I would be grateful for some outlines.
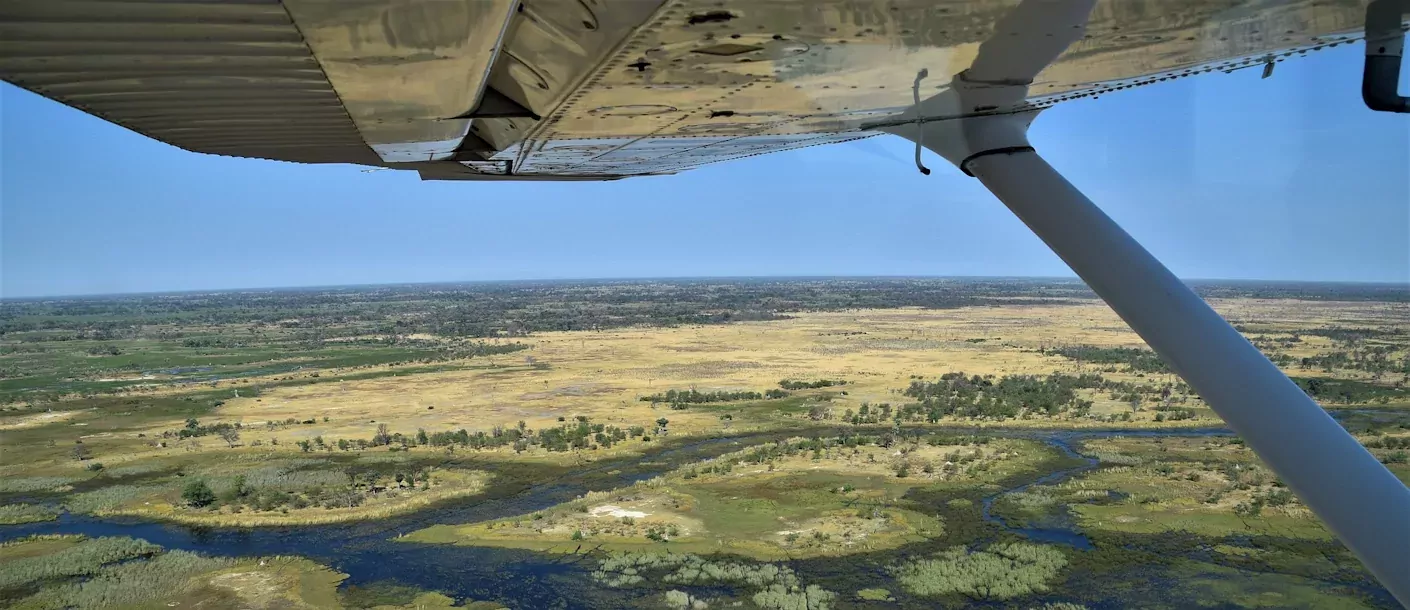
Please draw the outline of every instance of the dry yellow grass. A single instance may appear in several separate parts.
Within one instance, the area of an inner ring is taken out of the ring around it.
[[[1041,347],[1076,345],[1143,347],[1143,343],[1107,306],[1085,300],[1064,306],[1014,305],[939,310],[899,309],[796,314],[794,319],[722,325],[541,333],[518,340],[532,345],[532,350],[475,360],[476,368],[342,381],[337,370],[321,372],[321,384],[266,389],[260,396],[231,399],[202,422],[237,421],[245,425],[240,443],[268,445],[277,438],[280,452],[297,452],[294,441],[321,436],[330,444],[339,439],[370,438],[380,422],[395,432],[490,429],[523,421],[533,430],[556,426],[560,417],[587,416],[597,423],[647,426],[658,417],[668,417],[672,435],[741,431],[776,426],[778,421],[721,421],[716,408],[675,411],[640,401],[639,397],[674,389],[765,391],[784,379],[845,379],[848,383],[830,404],[837,414],[865,403],[907,403],[899,393],[914,376],[933,378],[945,372],[1004,375],[1097,372],[1104,368],[1037,353]],[[1410,321],[1410,307],[1405,304],[1236,299],[1213,302],[1223,315],[1258,332],[1277,333],[1326,326],[1390,328]],[[229,451],[219,440],[206,438],[99,458],[115,462],[192,452]],[[1087,391],[1095,416],[1128,412],[1131,407],[1104,395]],[[1329,349],[1330,340],[1308,334],[1287,351],[1297,358]],[[1004,426],[1108,426],[1096,420],[1031,420],[1003,421]],[[1211,418],[1156,424],[1150,411],[1133,414],[1132,426],[1218,425]],[[1172,375],[1138,376],[1107,371],[1103,376],[1118,381],[1163,382],[1176,380]],[[261,424],[291,418],[316,422],[268,430]],[[181,425],[174,420],[146,429],[148,438]],[[639,451],[641,444],[631,440],[610,452]],[[524,456],[533,459],[569,459],[562,456]],[[1338,371],[1338,377],[1356,377],[1353,371]]]
[[[849,384],[835,403],[837,411],[866,402],[902,402],[896,391],[907,386],[911,375],[930,377],[951,371],[985,374],[1043,374],[1074,368],[1069,360],[1035,354],[1036,348],[1061,344],[1140,345],[1139,341],[1105,306],[1066,307],[1016,307],[946,310],[905,309],[803,314],[790,320],[696,327],[545,333],[527,339],[535,348],[525,353],[544,368],[523,367],[525,355],[496,358],[505,370],[454,371],[273,389],[258,397],[228,400],[216,416],[252,424],[289,418],[318,420],[319,424],[277,433],[282,437],[369,437],[376,423],[388,423],[393,430],[485,429],[522,420],[535,429],[556,425],[558,416],[587,415],[597,422],[638,425],[665,415],[676,433],[720,429],[716,414],[653,408],[638,397],[674,389],[764,391],[784,379],[844,378]],[[984,343],[967,343],[970,338],[986,338]]]

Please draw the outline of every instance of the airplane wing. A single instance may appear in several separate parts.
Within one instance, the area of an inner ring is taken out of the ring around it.
[[[674,173],[701,165],[784,150],[867,138],[921,98],[941,92],[974,58],[1018,0],[8,0],[0,5],[0,77],[11,83],[174,146],[202,153],[313,163],[350,163],[418,170],[425,179],[601,179]],[[1355,0],[1101,0],[1091,14],[1085,34],[1034,79],[1027,99],[1008,108],[956,108],[954,116],[1022,111],[1195,74],[1253,67],[1359,40],[1367,3]],[[1076,25],[1054,22],[1054,32]]]

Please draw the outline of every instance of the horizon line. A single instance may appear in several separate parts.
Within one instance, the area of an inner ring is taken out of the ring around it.
[[[223,293],[296,291],[309,291],[358,288],[477,285],[527,283],[667,282],[719,280],[732,281],[759,280],[963,280],[1054,281],[1076,282],[1088,287],[1077,275],[1057,276],[958,275],[896,275],[870,274],[866,275],[730,275],[662,276],[575,277],[474,280],[444,280],[417,282],[395,282],[202,288],[104,293],[66,293],[16,296],[12,297],[0,295],[0,303],[57,299],[83,299],[150,296],[170,296]],[[1252,278],[1177,278],[1186,283],[1246,283],[1336,285],[1398,287],[1410,290],[1410,282],[1380,281],[1270,279]]]

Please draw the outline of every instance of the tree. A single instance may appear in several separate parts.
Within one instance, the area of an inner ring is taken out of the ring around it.
[[[235,446],[239,440],[240,436],[239,431],[235,428],[229,427],[220,429],[219,435],[228,445],[231,449]]]
[[[419,428],[416,435],[416,443],[419,445],[426,445],[430,442],[427,434],[425,430]]]
[[[204,481],[198,479],[187,484],[183,490],[182,495],[182,499],[190,506],[199,508],[207,506],[215,502],[216,498],[215,494]]]
[[[374,446],[388,445],[391,441],[391,437],[387,423],[382,423],[378,425],[376,433],[371,441]]]
[[[86,460],[91,458],[91,451],[79,440],[72,449],[72,454],[74,459],[79,461]]]
[[[1312,397],[1319,397],[1323,392],[1326,383],[1321,378],[1311,378],[1306,383],[1306,392]]]

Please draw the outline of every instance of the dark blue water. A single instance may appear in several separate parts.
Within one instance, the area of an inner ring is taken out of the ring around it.
[[[534,512],[575,498],[590,490],[575,477],[566,477],[501,498],[470,498],[431,507],[416,513],[368,522],[312,526],[261,528],[208,528],[124,518],[103,518],[66,514],[52,522],[0,527],[0,541],[36,534],[81,534],[91,536],[126,536],[144,539],[161,546],[223,556],[299,555],[323,563],[349,575],[347,584],[359,585],[390,580],[458,597],[512,603],[515,607],[546,608],[620,607],[623,592],[594,585],[588,576],[595,563],[578,555],[557,555],[507,549],[395,542],[394,537],[433,525],[475,522]],[[1225,430],[1115,431],[1076,432],[984,431],[991,435],[1034,438],[1046,441],[1083,463],[984,499],[983,518],[1032,539],[1090,549],[1092,543],[1073,527],[1011,528],[989,513],[993,501],[1001,494],[1024,490],[1032,485],[1056,483],[1096,467],[1097,460],[1079,455],[1070,444],[1078,439],[1114,436],[1203,436],[1229,434]],[[644,466],[607,480],[607,488],[628,485],[672,469],[679,458],[694,459],[736,450],[749,437],[704,440],[653,454]],[[599,472],[619,463],[578,472]]]
[[[620,600],[622,593],[592,586],[589,574],[594,565],[577,565],[582,557],[506,549],[395,542],[393,537],[437,524],[474,522],[528,513],[574,499],[591,490],[571,477],[532,487],[504,498],[469,498],[434,506],[415,513],[373,521],[313,526],[254,528],[210,528],[119,517],[104,518],[63,513],[57,521],[0,527],[0,542],[33,534],[81,534],[89,536],[126,536],[143,539],[170,549],[180,549],[222,556],[298,555],[312,559],[349,575],[346,584],[358,585],[391,580],[461,598],[513,601],[516,607],[545,608],[612,607],[602,596],[611,595]],[[723,438],[694,442],[652,455],[650,465],[606,479],[609,488],[629,485],[672,468],[673,457],[692,459],[737,450],[740,438]],[[614,462],[579,472],[592,473],[622,465]]]

